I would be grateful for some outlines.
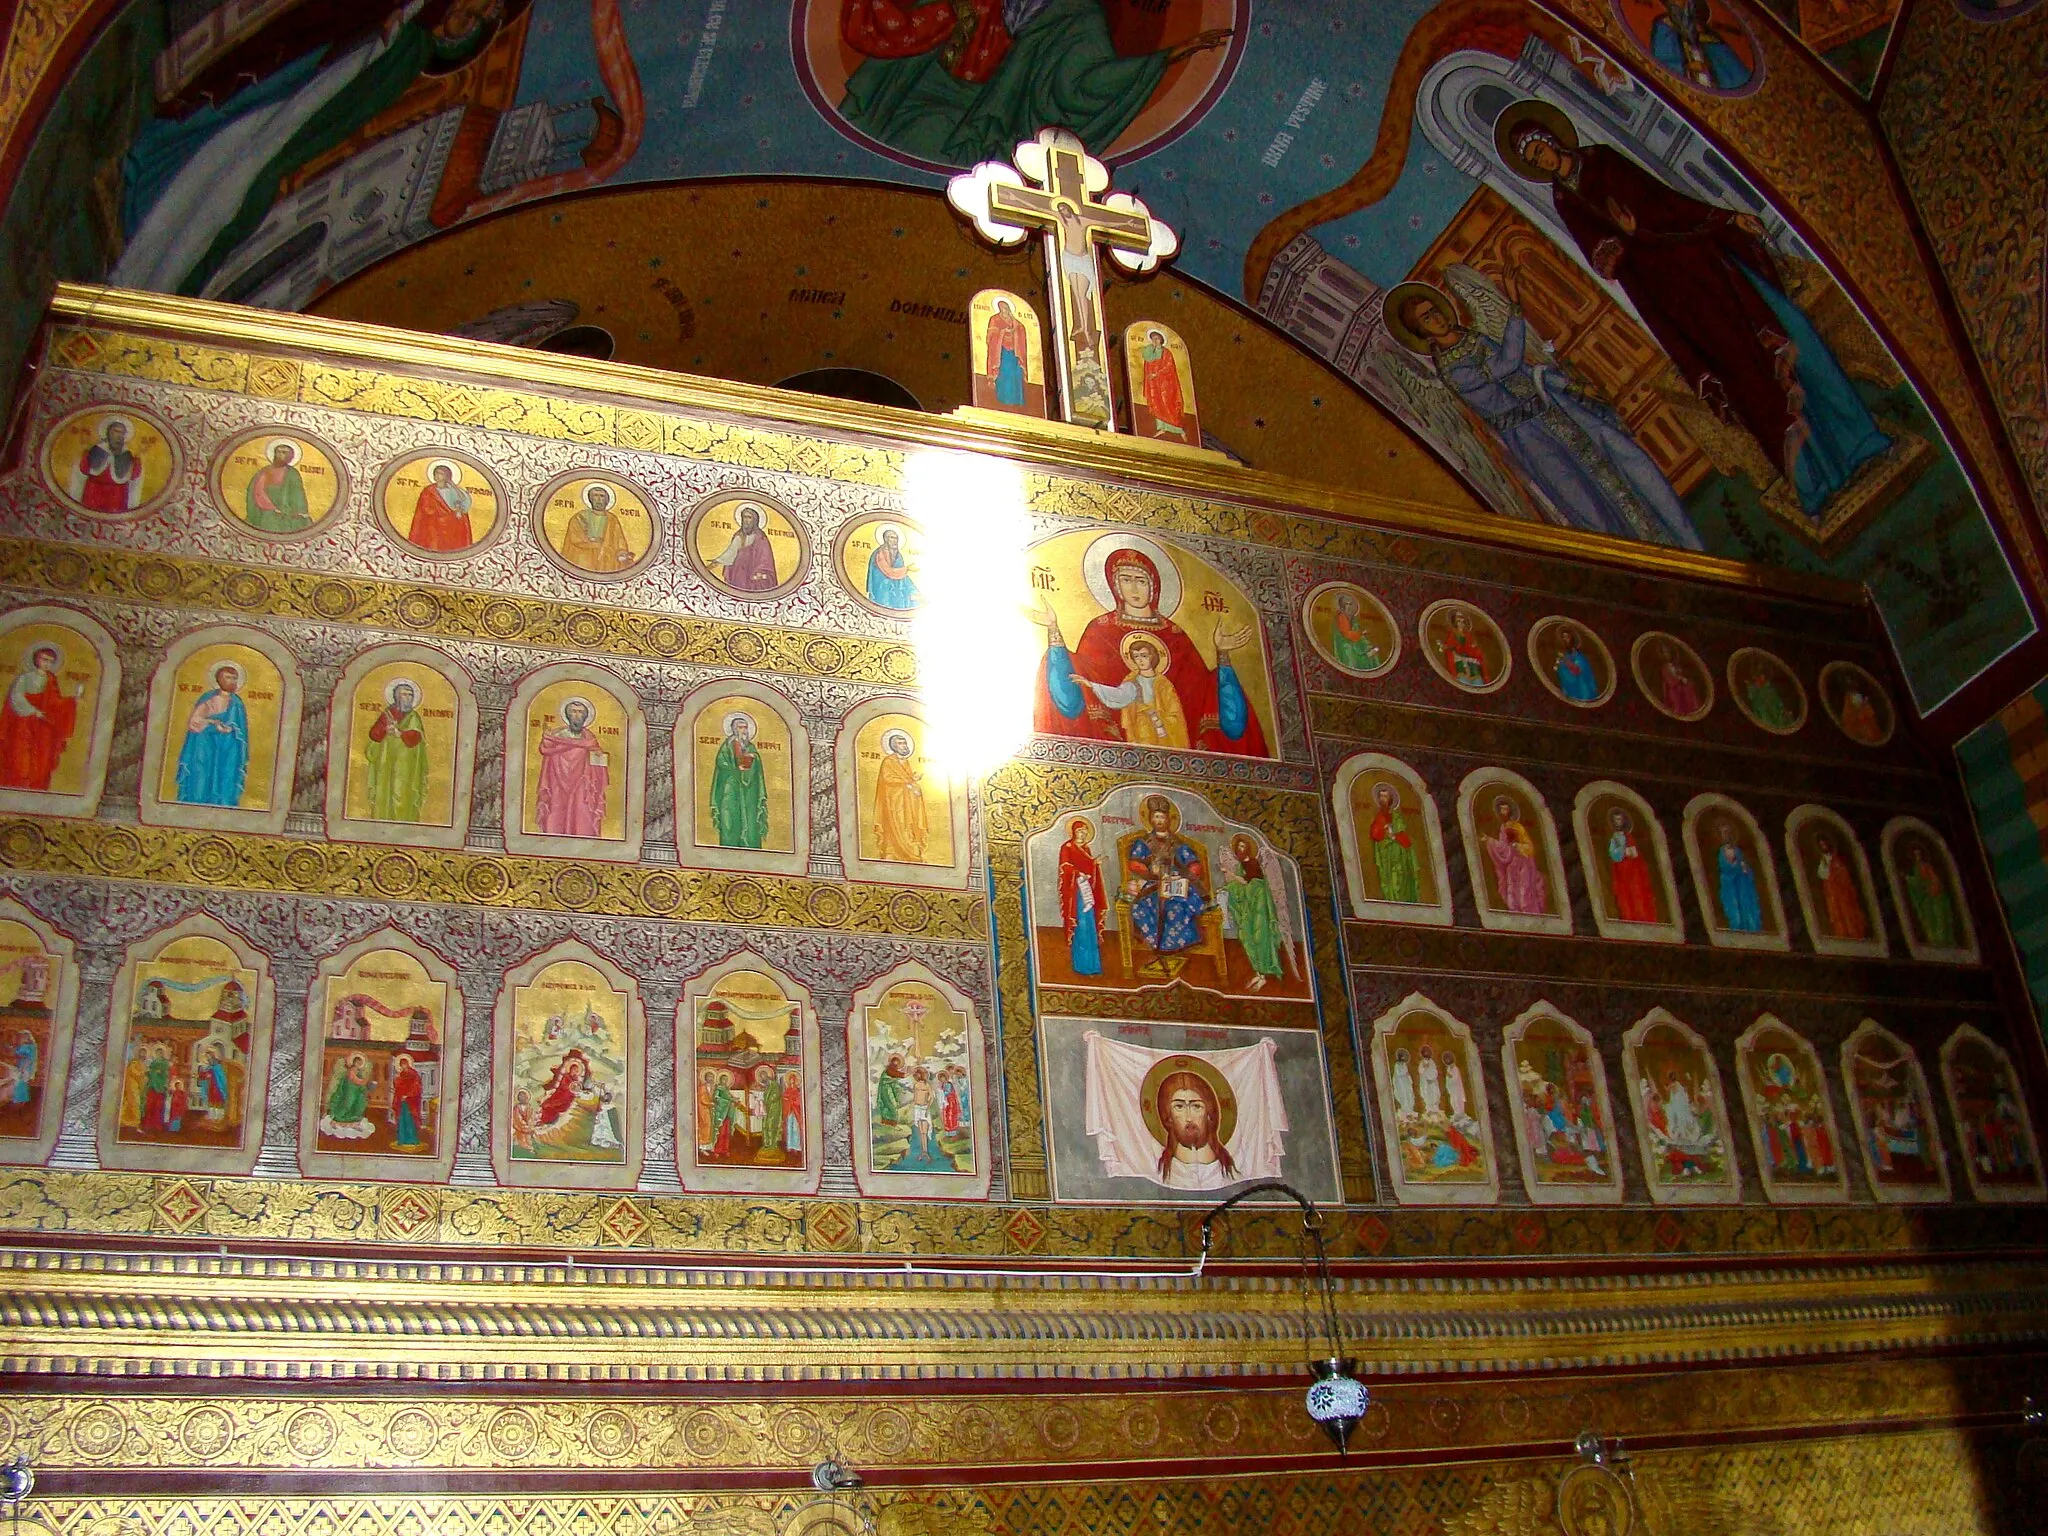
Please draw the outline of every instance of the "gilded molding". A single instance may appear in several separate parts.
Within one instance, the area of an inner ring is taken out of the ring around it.
[[[222,614],[262,614],[323,624],[345,624],[422,637],[522,645],[588,655],[616,655],[834,679],[902,689],[916,681],[915,653],[907,643],[593,605],[570,604],[506,593],[392,581],[7,538],[0,540],[0,584]]]
[[[986,900],[977,894],[708,870],[310,840],[39,818],[0,817],[0,868],[170,885],[452,905],[483,905],[609,916],[854,932],[979,944],[987,939]]]
[[[981,1469],[1058,1467],[1073,1476],[1139,1454],[1149,1461],[1191,1461],[1215,1455],[1222,1441],[1234,1460],[1296,1458],[1321,1452],[1325,1442],[1301,1410],[1299,1387],[1236,1381],[1225,1391],[1206,1385],[1126,1391],[957,1393],[929,1383],[771,1401],[708,1390],[650,1396],[440,1394],[402,1385],[322,1406],[318,1393],[275,1389],[207,1398],[39,1390],[30,1382],[0,1414],[0,1458],[25,1453],[41,1473],[152,1470],[185,1474],[434,1472],[456,1474],[575,1466],[615,1472],[809,1471],[824,1443],[869,1471],[946,1469],[970,1456]],[[1359,1430],[1360,1445],[1383,1457],[1479,1452],[1570,1440],[1587,1425],[1628,1426],[1631,1436],[1730,1434],[1943,1422],[2002,1395],[2018,1400],[2042,1358],[2008,1355],[1974,1368],[1966,1391],[1947,1362],[1926,1359],[1860,1360],[1725,1370],[1706,1383],[1696,1372],[1625,1373],[1586,1380],[1537,1375],[1511,1383],[1386,1378],[1372,1385],[1375,1409]]]
[[[346,1261],[204,1261],[16,1253],[0,1272],[0,1369],[28,1373],[566,1381],[598,1379],[764,1381],[1068,1375],[1100,1379],[1300,1371],[1305,1317],[1295,1278],[1144,1279],[914,1276],[879,1285],[872,1270],[776,1278],[769,1272],[458,1266],[433,1276],[419,1266]],[[2048,1337],[2048,1292],[2037,1266],[1983,1262],[1971,1264],[1625,1276],[1524,1277],[1511,1289],[1489,1278],[1340,1279],[1336,1301],[1348,1349],[1368,1372],[1513,1370],[1778,1357],[1951,1346],[2008,1347]]]
[[[1132,455],[1122,435],[1107,443],[1050,436],[1023,426],[966,421],[612,363],[181,298],[68,283],[58,285],[51,307],[50,364],[59,368],[573,441],[604,444],[889,488],[900,487],[906,451],[946,448],[988,452],[1070,473],[1034,478],[1034,505],[1110,521],[1140,521],[1170,500],[1205,533],[1248,519],[1255,538],[1328,551],[1343,535],[1315,514],[1380,523],[1387,528],[1768,592],[1859,604],[1861,588],[1838,580],[1504,518],[1490,518],[1172,455]],[[794,433],[718,418],[722,415],[786,423]],[[864,445],[815,434],[859,435],[877,442]],[[494,388],[483,379],[514,381],[521,389]],[[421,377],[430,370],[464,376],[454,380]],[[576,399],[521,391],[575,391]],[[287,350],[288,358],[235,348]],[[1202,506],[1190,497],[1212,497],[1225,506]]]

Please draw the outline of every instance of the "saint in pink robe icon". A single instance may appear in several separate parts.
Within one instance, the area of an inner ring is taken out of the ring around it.
[[[583,698],[571,698],[562,705],[563,728],[543,735],[539,744],[542,759],[535,811],[539,832],[545,836],[601,838],[609,785],[608,757],[592,725],[593,707]]]
[[[738,509],[738,528],[721,554],[709,562],[725,585],[740,593],[770,593],[779,585],[774,554],[769,537],[763,529],[761,508],[748,504]]]

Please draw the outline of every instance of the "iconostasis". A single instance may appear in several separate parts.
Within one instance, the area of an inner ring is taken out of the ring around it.
[[[1330,1231],[1339,1253],[1610,1254],[2010,1245],[2043,1178],[2006,998],[1990,967],[1954,769],[1917,739],[1881,627],[1852,593],[1683,556],[1659,569],[1564,533],[1487,544],[1291,508],[1261,479],[1155,449],[1130,473],[1061,467],[1059,438],[1028,434],[1015,557],[948,563],[970,505],[919,493],[909,418],[652,387],[649,376],[266,319],[80,294],[52,317],[6,476],[4,778],[7,1224],[18,1230],[381,1237],[412,1247],[591,1244],[706,1252],[782,1249],[1157,1255],[1183,1251],[1180,1212],[1269,1177],[1354,1213]],[[1009,700],[1022,746],[979,774],[955,769],[946,731]],[[942,602],[969,617],[937,673],[922,625]]]

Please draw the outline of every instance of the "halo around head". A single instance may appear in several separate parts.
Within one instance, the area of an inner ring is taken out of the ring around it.
[[[758,726],[752,715],[745,711],[732,711],[724,716],[721,725],[722,735],[728,737],[732,735],[733,727],[736,722],[745,721],[750,734],[758,735]]]
[[[1152,634],[1142,629],[1135,629],[1126,634],[1119,647],[1119,655],[1135,672],[1137,668],[1131,653],[1135,648],[1143,647],[1151,649],[1156,657],[1154,668],[1156,673],[1162,675],[1169,671],[1170,657],[1165,646]]]
[[[1528,161],[1516,141],[1526,128],[1541,129],[1567,151],[1579,149],[1578,131],[1566,114],[1550,103],[1534,99],[1525,99],[1511,104],[1500,112],[1494,126],[1494,144],[1503,164],[1526,180],[1548,183],[1552,176]]]
[[[266,461],[273,461],[277,448],[284,447],[288,452],[287,464],[295,466],[302,457],[302,451],[299,445],[287,438],[279,437],[268,440],[264,446],[264,457]]]
[[[1151,1067],[1141,1085],[1139,1096],[1140,1107],[1148,1130],[1162,1148],[1168,1144],[1168,1132],[1159,1117],[1157,1102],[1160,1084],[1170,1075],[1186,1071],[1201,1079],[1214,1094],[1219,1113],[1214,1135],[1218,1143],[1227,1146],[1236,1130],[1238,1106],[1234,1090],[1216,1067],[1200,1055],[1176,1054],[1160,1059]]]
[[[1427,356],[1432,350],[1432,340],[1417,331],[1407,322],[1403,310],[1418,297],[1427,297],[1452,318],[1453,323],[1463,323],[1461,312],[1453,298],[1437,285],[1417,280],[1409,280],[1398,284],[1384,296],[1383,313],[1388,332],[1407,350]]]
[[[882,744],[885,751],[894,752],[896,742],[901,741],[907,749],[905,755],[915,748],[907,732],[899,728],[890,730],[883,735]]]
[[[1165,548],[1156,541],[1139,534],[1118,531],[1103,534],[1091,543],[1083,557],[1082,566],[1084,581],[1091,596],[1102,609],[1113,612],[1118,605],[1105,568],[1112,555],[1122,550],[1129,550],[1144,557],[1153,566],[1159,582],[1154,612],[1163,617],[1171,617],[1178,609],[1182,594],[1181,578],[1177,567]]]
[[[594,493],[602,491],[607,499],[607,508],[615,507],[620,499],[617,491],[610,483],[602,480],[593,480],[584,486],[580,499],[586,507],[591,507],[591,498]]]
[[[402,676],[389,680],[384,689],[384,698],[387,705],[395,704],[395,692],[401,686],[411,689],[416,706],[423,700],[422,691],[412,677]]]
[[[585,713],[586,724],[595,723],[597,713],[590,699],[582,695],[573,695],[564,699],[560,706],[560,713],[566,723],[568,709],[573,705],[581,705]]]
[[[436,471],[444,466],[449,469],[451,476],[451,483],[457,486],[462,485],[462,466],[456,461],[446,458],[435,458],[430,461],[427,467],[428,476],[431,481]]]

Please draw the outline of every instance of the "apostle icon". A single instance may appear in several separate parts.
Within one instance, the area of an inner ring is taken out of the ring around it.
[[[1664,632],[1650,631],[1639,636],[1631,648],[1631,663],[1637,686],[1655,709],[1671,718],[1688,722],[1701,718],[1711,709],[1715,694],[1713,677],[1695,652],[1684,642]]]
[[[1046,630],[1046,651],[1037,686],[1035,728],[1043,734],[1261,757],[1270,755],[1262,717],[1270,716],[1270,696],[1259,614],[1229,580],[1205,564],[1142,535],[1076,530],[1034,547],[1037,620]],[[1202,614],[1212,663],[1200,642],[1180,620]],[[1069,648],[1069,627],[1079,627],[1079,640]],[[1189,586],[1200,591],[1197,601],[1183,601]]]
[[[1626,809],[1616,806],[1609,813],[1610,828],[1605,851],[1610,870],[1610,886],[1617,919],[1625,922],[1654,923],[1660,920],[1654,883],[1638,842],[1632,817]]]
[[[1840,817],[1820,806],[1802,805],[1786,819],[1786,847],[1810,935],[1817,951],[1824,953],[1882,956],[1890,948],[1879,913],[1866,856],[1852,829]]]
[[[1732,818],[1722,818],[1717,825],[1714,856],[1720,912],[1725,926],[1734,932],[1754,934],[1763,932],[1765,920],[1759,887],[1749,849],[1744,848],[1742,827]]]
[[[684,543],[693,562],[719,592],[751,600],[773,598],[793,588],[800,580],[809,560],[809,544],[798,521],[782,507],[766,498],[751,494],[718,496],[700,506],[690,519]]]
[[[494,478],[479,462],[449,450],[408,455],[389,467],[382,475],[376,501],[387,527],[415,553],[439,560],[463,556],[485,543],[498,529],[503,498]]]
[[[1465,837],[1467,865],[1483,925],[1513,931],[1569,934],[1572,930],[1563,866],[1552,815],[1534,785],[1507,769],[1490,767],[1473,770],[1460,785],[1459,814]]]
[[[1806,721],[1807,701],[1804,688],[1789,666],[1771,653],[1754,647],[1743,647],[1729,657],[1728,677],[1731,694],[1741,712],[1760,728],[1777,736],[1796,733]]]
[[[1440,600],[1429,605],[1420,616],[1418,631],[1423,651],[1434,671],[1457,688],[1470,693],[1492,693],[1505,685],[1511,670],[1512,655],[1496,623],[1474,606],[1453,600]]]
[[[1865,747],[1878,747],[1888,742],[1895,728],[1896,715],[1888,695],[1868,672],[1852,663],[1837,660],[1821,668],[1819,691],[1823,710],[1847,738]]]
[[[1574,801],[1574,821],[1596,926],[1604,937],[1646,942],[1682,942],[1685,935],[1664,831],[1651,807],[1637,793],[1616,782],[1603,780],[1584,785]]]
[[[572,575],[613,581],[639,570],[654,554],[658,527],[648,496],[624,480],[579,470],[560,477],[543,490],[536,503],[535,525],[543,549]]]
[[[170,430],[147,412],[125,406],[117,410],[89,406],[66,415],[50,431],[44,443],[43,474],[49,487],[73,506],[95,516],[126,519],[152,509],[170,489],[182,461]]]
[[[1330,798],[1343,860],[1352,916],[1370,920],[1447,925],[1453,920],[1448,875],[1437,808],[1426,784],[1409,766],[1381,753],[1360,753],[1343,761],[1336,773]]]
[[[760,850],[768,837],[769,797],[766,768],[755,742],[756,723],[750,714],[735,710],[722,721],[722,740],[716,752],[709,790],[711,819],[718,846]]]
[[[1399,630],[1383,603],[1371,593],[1351,582],[1327,582],[1313,589],[1304,601],[1301,620],[1314,650],[1340,672],[1355,678],[1373,678],[1387,673],[1397,661],[1401,650]]]
[[[1493,800],[1494,832],[1483,840],[1486,852],[1495,872],[1495,881],[1501,905],[1506,912],[1529,915],[1546,913],[1550,907],[1550,896],[1542,869],[1538,863],[1537,848],[1520,808],[1511,797],[1503,795]]]
[[[1041,330],[1037,313],[1029,303],[1013,293],[995,288],[978,291],[970,301],[969,322],[973,371],[971,401],[974,407],[1042,419],[1048,415]]]
[[[1186,345],[1177,333],[1160,323],[1140,321],[1126,328],[1124,344],[1129,380],[1133,434],[1141,437],[1199,447],[1203,444],[1193,384],[1191,363]]]
[[[924,863],[931,832],[931,818],[926,802],[922,771],[912,738],[906,729],[888,730],[882,737],[883,754],[877,766],[873,806],[873,823],[877,852],[874,856],[885,862]]]
[[[1379,780],[1371,789],[1372,818],[1367,831],[1379,900],[1401,903],[1420,903],[1421,874],[1416,855],[1416,840],[1397,785],[1387,780]]]
[[[290,541],[311,533],[324,523],[342,503],[348,480],[334,451],[302,431],[265,427],[235,437],[215,459],[211,477],[215,503],[233,527],[267,539]]]
[[[536,829],[545,836],[601,837],[610,788],[610,755],[595,729],[596,709],[588,698],[572,695],[560,703],[560,725],[542,732],[539,743],[541,766],[535,804]]]
[[[863,606],[886,617],[899,618],[909,616],[923,601],[916,576],[922,548],[922,530],[902,519],[886,519],[869,516],[857,518],[843,528],[835,542],[834,567],[847,591]]]
[[[460,847],[459,812],[466,815],[474,730],[474,704],[461,670],[448,658],[422,646],[376,647],[354,659],[336,692],[330,728],[329,829],[368,841]]]
[[[85,691],[83,683],[66,684],[64,650],[55,643],[30,639],[25,656],[7,686],[4,703],[0,703],[0,788],[48,794],[78,727],[79,710]],[[90,652],[75,635],[68,637],[83,650]]]
[[[1555,616],[1541,620],[1529,631],[1528,650],[1540,682],[1551,694],[1578,708],[1594,708],[1611,699],[1616,681],[1615,668],[1603,642],[1591,630],[1571,620]]]
[[[212,686],[198,697],[186,718],[176,761],[176,799],[184,804],[240,807],[243,802],[251,753],[250,721],[246,701],[240,696],[245,677],[241,666],[225,661],[212,668]]]
[[[421,695],[418,684],[408,676],[393,679],[384,691],[384,705],[369,727],[364,753],[370,817],[379,821],[419,822],[425,807],[429,763],[425,723],[420,712]]]
[[[1913,817],[1896,817],[1885,826],[1879,845],[1910,954],[1916,959],[1970,965],[1979,959],[1977,942],[1955,862],[1943,838],[1930,825]]]

